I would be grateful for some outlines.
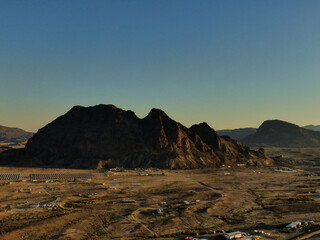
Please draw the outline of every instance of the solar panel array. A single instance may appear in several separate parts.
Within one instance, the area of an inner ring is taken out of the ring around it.
[[[92,178],[92,174],[82,173],[83,174],[79,173],[80,174],[31,174],[29,175],[31,180],[45,180],[62,179],[85,179]]]
[[[14,174],[8,173],[10,174],[0,174],[0,180],[19,180],[23,178],[21,174]]]
[[[91,174],[86,173],[70,174],[62,174],[54,173],[52,174],[30,174],[29,177],[30,180],[50,180],[59,179],[63,180],[72,179],[86,179],[91,178],[94,176]],[[20,174],[16,174],[6,173],[4,174],[0,174],[0,180],[18,180],[27,179],[28,177],[23,176]]]

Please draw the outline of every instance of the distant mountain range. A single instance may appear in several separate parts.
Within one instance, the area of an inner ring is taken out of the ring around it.
[[[0,124],[0,147],[14,147],[12,148],[20,147],[24,147],[27,141],[34,133],[24,131],[24,130],[17,128],[8,127],[2,126]]]
[[[225,135],[229,136],[234,139],[241,141],[244,138],[251,134],[255,133],[257,130],[257,128],[240,128],[238,129],[231,129],[217,130],[217,132],[220,136],[224,136]]]
[[[258,128],[246,128],[232,129],[218,130],[217,132],[220,136],[225,135],[229,136],[242,142],[250,146],[259,147],[273,146],[286,147],[320,147],[319,133],[313,131],[320,131],[320,126],[311,125],[300,127],[294,124],[279,120],[267,120]]]
[[[138,118],[133,111],[125,111],[112,105],[99,105],[90,107],[75,106],[69,111],[38,131],[27,143],[25,149],[6,151],[0,154],[0,164],[32,166],[87,168],[99,168],[120,167],[137,168],[153,167],[175,169],[185,169],[211,167],[218,167],[224,165],[246,164],[255,165],[272,165],[272,160],[265,155],[263,150],[255,151],[228,137],[220,137],[207,123],[201,123],[188,128],[170,118],[165,112],[159,109],[152,109],[148,115],[142,119]]]
[[[306,129],[294,124],[279,120],[269,120],[262,123],[262,125],[258,128],[256,132],[242,139],[242,142],[251,146],[266,146],[289,147],[320,147],[320,132]]]
[[[316,131],[320,131],[320,125],[308,125],[303,127],[303,128],[310,130]]]

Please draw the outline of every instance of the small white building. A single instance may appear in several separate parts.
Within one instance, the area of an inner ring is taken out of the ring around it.
[[[157,209],[156,208],[155,213],[160,214],[162,214],[162,209]]]
[[[239,239],[245,237],[247,234],[246,233],[237,231],[238,232],[227,233],[224,235],[225,239]]]
[[[287,225],[286,228],[289,229],[297,229],[301,227],[302,223],[297,221],[298,222],[293,222]]]

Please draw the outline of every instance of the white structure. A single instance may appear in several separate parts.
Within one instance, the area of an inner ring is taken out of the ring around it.
[[[289,224],[285,227],[288,229],[296,229],[300,227],[301,227],[302,223],[300,222],[293,222]]]
[[[245,237],[247,235],[246,233],[237,231],[238,232],[227,233],[224,235],[225,239],[237,239]]]

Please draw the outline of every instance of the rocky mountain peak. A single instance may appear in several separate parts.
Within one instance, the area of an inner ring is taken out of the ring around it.
[[[220,138],[212,128],[206,123],[195,125],[189,129],[172,119],[163,111],[159,109],[152,109],[148,115],[142,119],[138,118],[132,111],[126,111],[111,105],[99,105],[90,107],[76,106],[40,130],[29,140],[24,151],[20,151],[18,156],[12,156],[12,161],[20,161],[16,159],[30,159],[31,163],[37,162],[40,166],[94,168],[98,166],[109,167],[148,167],[171,168],[192,168],[215,167],[220,166],[225,163],[234,164],[254,159],[264,162],[267,157],[250,150],[237,142],[229,139]],[[6,157],[10,156],[7,152]]]

